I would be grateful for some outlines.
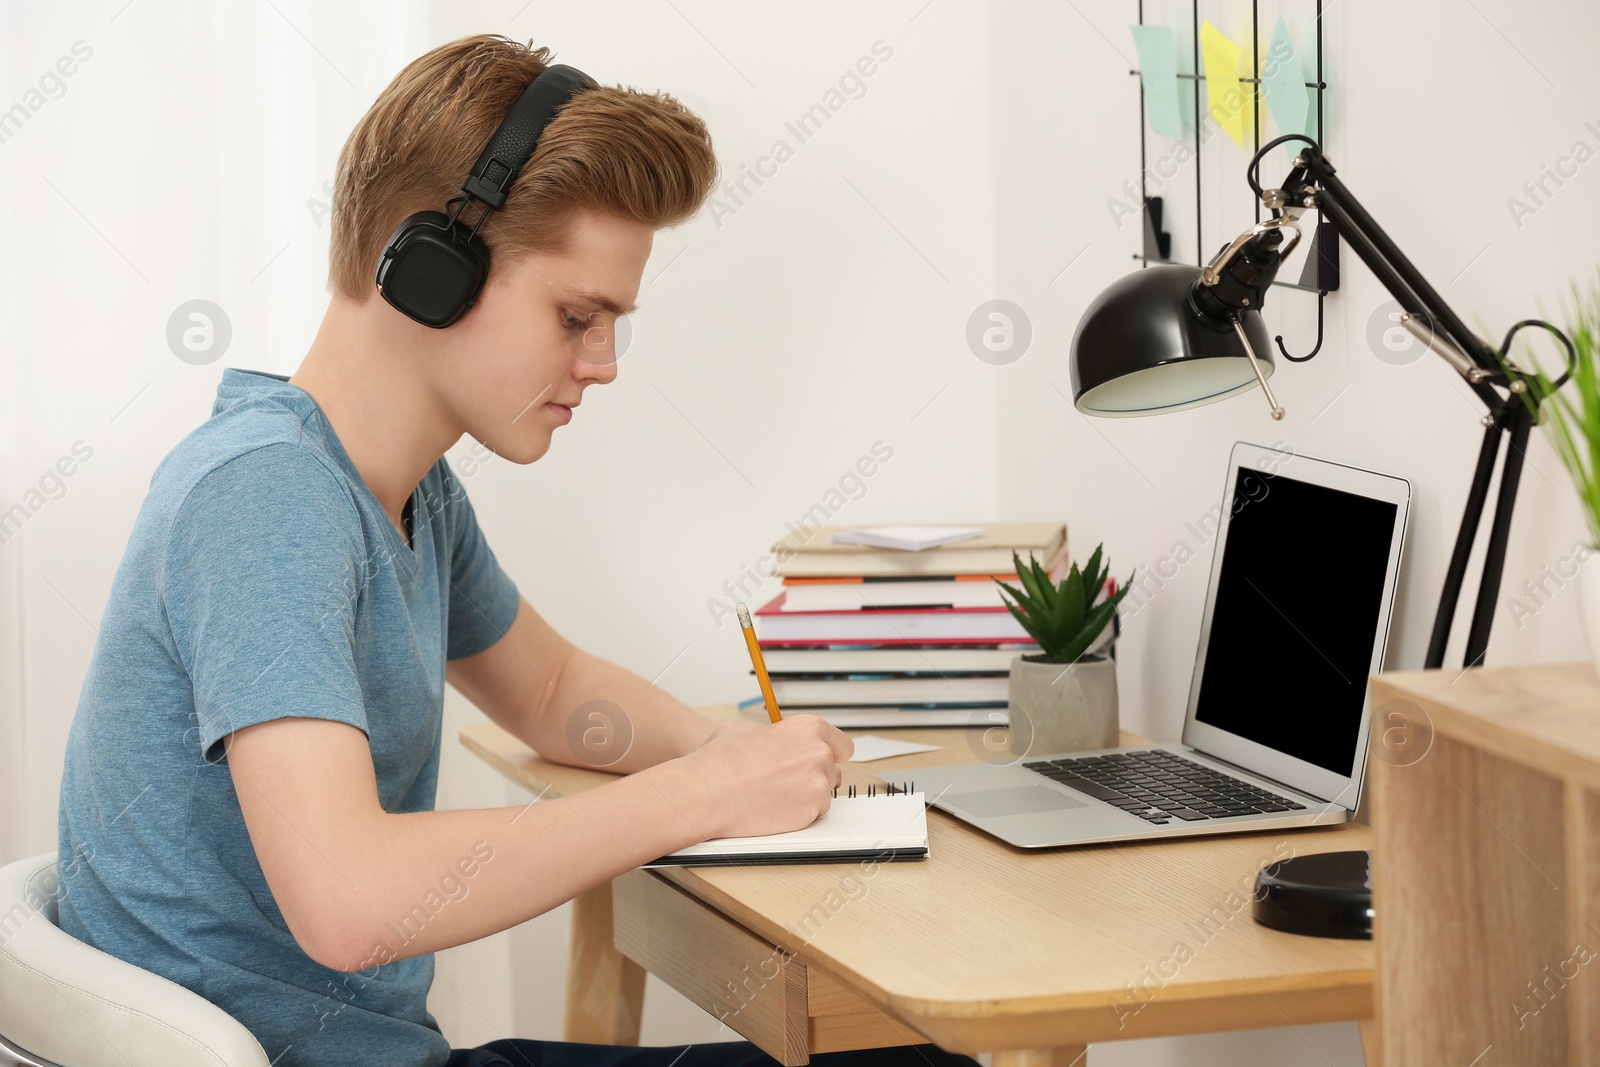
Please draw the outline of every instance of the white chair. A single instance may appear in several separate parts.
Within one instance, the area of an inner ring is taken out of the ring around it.
[[[270,1067],[268,1058],[250,1031],[220,1008],[186,988],[83,943],[59,929],[57,856],[49,852],[0,867],[0,1067]]]

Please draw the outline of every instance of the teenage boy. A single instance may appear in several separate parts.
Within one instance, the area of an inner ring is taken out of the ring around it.
[[[412,320],[375,292],[375,267],[400,220],[454,198],[477,156],[551,56],[500,37],[476,35],[436,49],[405,67],[356,126],[339,158],[332,213],[330,305],[309,351],[293,377],[225,369],[211,418],[181,441],[158,466],[114,581],[67,747],[60,810],[61,925],[71,935],[197,991],[246,1025],[276,1067],[368,1063],[387,1067],[522,1063],[771,1063],[748,1043],[661,1050],[508,1041],[453,1051],[425,1006],[437,951],[510,928],[650,859],[706,838],[794,830],[825,812],[853,743],[819,719],[797,714],[772,727],[710,722],[646,680],[570,644],[537,614],[497,563],[443,454],[465,433],[519,465],[543,457],[590,387],[615,380],[614,320],[632,308],[655,231],[693,216],[716,179],[706,126],[671,97],[597,86],[575,93],[544,130],[534,154],[481,229],[493,266],[471,313],[443,329]],[[614,705],[631,725],[632,745],[609,768],[626,776],[583,794],[518,808],[434,811],[445,682],[548,759],[584,765],[583,731],[568,728],[592,700]],[[936,1048],[865,1055],[945,1061]],[[585,521],[576,500],[551,521]]]

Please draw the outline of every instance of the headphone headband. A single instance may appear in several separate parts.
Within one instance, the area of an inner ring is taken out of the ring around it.
[[[564,65],[551,65],[527,86],[480,155],[462,188],[464,192],[496,209],[503,206],[509,188],[522,167],[532,155],[545,128],[575,95],[595,85],[594,81],[578,69]]]

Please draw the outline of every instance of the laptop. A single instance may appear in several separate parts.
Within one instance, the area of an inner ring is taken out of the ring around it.
[[[1241,442],[1231,452],[1181,743],[1158,743],[1081,752],[1018,756],[915,770],[916,785],[931,804],[1017,847],[1034,848],[1277,829],[1348,821],[1358,808],[1364,777],[1369,726],[1368,677],[1382,668],[1408,513],[1411,486],[1404,479]],[[1140,576],[1136,574],[1128,601],[1140,597]],[[905,771],[878,776],[900,781]]]

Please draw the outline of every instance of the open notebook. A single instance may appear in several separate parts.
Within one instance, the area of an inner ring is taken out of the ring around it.
[[[925,858],[929,851],[924,793],[900,793],[847,796],[835,798],[826,814],[810,825],[798,830],[766,836],[715,839],[681,849],[644,866],[701,866],[838,862],[857,859],[890,860]]]

